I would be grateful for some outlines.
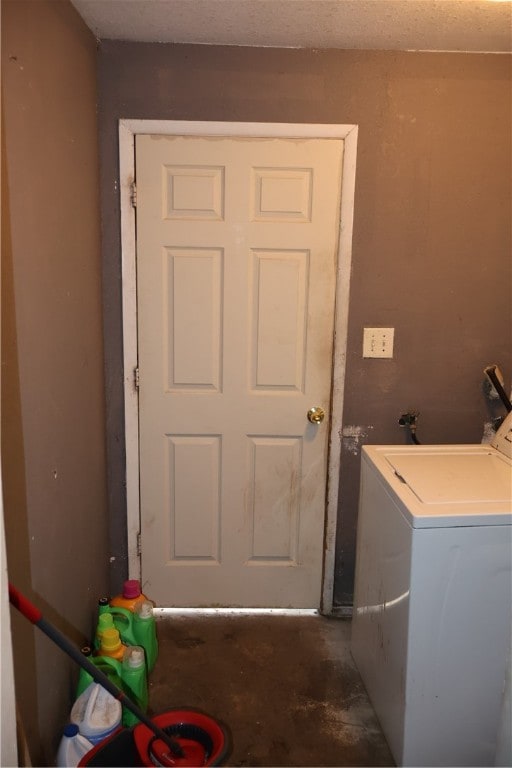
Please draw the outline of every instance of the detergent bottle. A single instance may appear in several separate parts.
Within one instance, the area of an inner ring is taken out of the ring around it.
[[[127,646],[121,641],[119,631],[114,628],[107,628],[101,634],[101,638],[99,647],[95,652],[95,656],[108,657],[122,661],[125,650]]]
[[[134,613],[130,610],[125,608],[109,606],[109,612],[112,616],[115,628],[119,631],[122,641],[127,645],[135,645],[139,644],[135,638],[134,627]]]
[[[78,766],[81,759],[93,748],[93,744],[87,739],[79,733],[79,727],[74,723],[69,723],[64,729],[62,737],[59,746],[56,759],[56,766],[65,768]]]
[[[132,700],[143,712],[147,712],[148,702],[148,690],[146,669],[145,654],[144,649],[140,646],[129,646],[125,651],[122,664],[122,674],[123,686],[126,693]],[[124,726],[131,726],[139,722],[138,718],[124,706],[123,710],[122,721]]]
[[[100,684],[92,682],[76,700],[71,710],[70,721],[78,726],[81,735],[94,744],[111,735],[121,725],[122,710],[120,702],[104,689]]]
[[[96,667],[101,671],[118,687],[122,687],[122,671],[121,662],[111,657],[93,656],[90,647],[85,647],[80,650],[89,660]],[[93,681],[93,677],[85,669],[81,668],[80,670],[75,699],[78,698]]]
[[[134,646],[126,647],[124,654],[131,660],[124,663],[112,657],[90,656],[89,660],[108,677],[110,681],[130,697],[143,711],[147,711],[148,695],[146,668],[143,649],[135,646],[136,652],[131,651]],[[83,693],[94,681],[93,677],[85,670],[81,668],[75,697],[77,701]],[[132,725],[138,721],[127,708],[122,706],[122,721],[124,725]],[[140,669],[140,659],[142,659],[142,669]]]
[[[119,631],[121,641],[128,646],[142,646],[145,652],[146,667],[148,672],[152,671],[155,663],[158,651],[156,628],[156,624],[153,614],[153,604],[148,600],[143,600],[136,603],[134,612],[125,608],[109,606],[108,611],[99,615],[95,645],[96,651],[99,647],[101,633],[104,629],[114,627]]]
[[[99,646],[99,640],[98,633],[107,628],[116,628],[120,633],[121,641],[127,645],[136,645],[137,643],[133,634],[133,615],[132,611],[124,607],[119,606],[111,607],[108,597],[103,597],[98,600],[98,622],[94,646],[97,650]],[[110,618],[103,618],[105,616],[113,617],[113,626],[110,622]],[[118,601],[114,597],[113,601]]]
[[[113,597],[110,601],[110,606],[125,608],[133,612],[135,605],[140,601],[149,599],[141,592],[140,581],[132,579],[124,581],[122,594]]]
[[[133,633],[137,644],[143,647],[146,655],[147,671],[151,672],[154,667],[158,653],[158,644],[156,630],[156,623],[153,614],[153,604],[148,600],[144,600],[136,604],[133,616]]]

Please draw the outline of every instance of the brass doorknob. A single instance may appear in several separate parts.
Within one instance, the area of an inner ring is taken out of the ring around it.
[[[315,406],[310,409],[307,414],[307,417],[310,423],[316,424],[320,424],[324,420],[325,414],[324,410],[320,406]]]

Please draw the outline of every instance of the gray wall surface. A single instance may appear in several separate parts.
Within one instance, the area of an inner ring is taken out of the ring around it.
[[[480,442],[486,423],[504,412],[500,403],[490,403],[483,394],[483,367],[499,362],[510,387],[511,363],[511,144],[510,56],[352,51],[237,48],[102,41],[99,52],[100,138],[102,200],[104,307],[106,363],[110,525],[113,556],[112,589],[117,588],[126,572],[125,469],[124,454],[120,235],[119,226],[117,120],[122,118],[358,124],[359,128],[346,384],[343,424],[339,424],[342,452],[334,602],[349,603],[352,598],[361,446],[365,443],[403,443],[408,438],[398,427],[398,415],[411,408],[421,411],[418,437],[424,442]],[[392,360],[362,359],[363,326],[395,327],[395,354]]]
[[[99,184],[96,108],[96,41],[69,2],[51,0],[2,0],[2,467],[7,553],[9,578],[79,647],[90,637],[98,597],[108,591],[108,550],[101,286]],[[79,669],[67,656],[15,611],[11,611],[17,705],[34,765],[54,765],[55,751],[72,703]]]

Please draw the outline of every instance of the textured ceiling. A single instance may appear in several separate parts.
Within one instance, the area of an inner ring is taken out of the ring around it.
[[[70,0],[97,38],[152,42],[196,43],[218,45],[360,49],[512,52],[512,2],[492,0]]]

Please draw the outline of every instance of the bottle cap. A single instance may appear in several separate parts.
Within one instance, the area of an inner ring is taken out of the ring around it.
[[[108,651],[115,651],[121,646],[120,635],[118,630],[114,628],[108,628],[102,632],[101,639],[101,650]]]
[[[108,597],[101,597],[100,599],[99,597],[98,604],[100,606],[105,606],[109,604],[109,600]]]
[[[145,664],[145,656],[144,649],[140,646],[129,646],[126,650],[123,657],[123,665],[132,668],[139,668]]]
[[[98,620],[98,632],[102,632],[110,628],[115,628],[112,614],[107,612],[99,615]]]
[[[152,618],[153,616],[153,607],[152,603],[148,600],[144,600],[138,603],[137,603],[135,607],[135,611],[138,616],[143,619]]]
[[[63,732],[64,736],[71,738],[75,736],[79,733],[79,728],[77,724],[73,723],[68,723],[65,727]]]
[[[139,597],[141,594],[140,582],[137,580],[126,580],[123,585],[123,597],[127,599],[131,599]]]

